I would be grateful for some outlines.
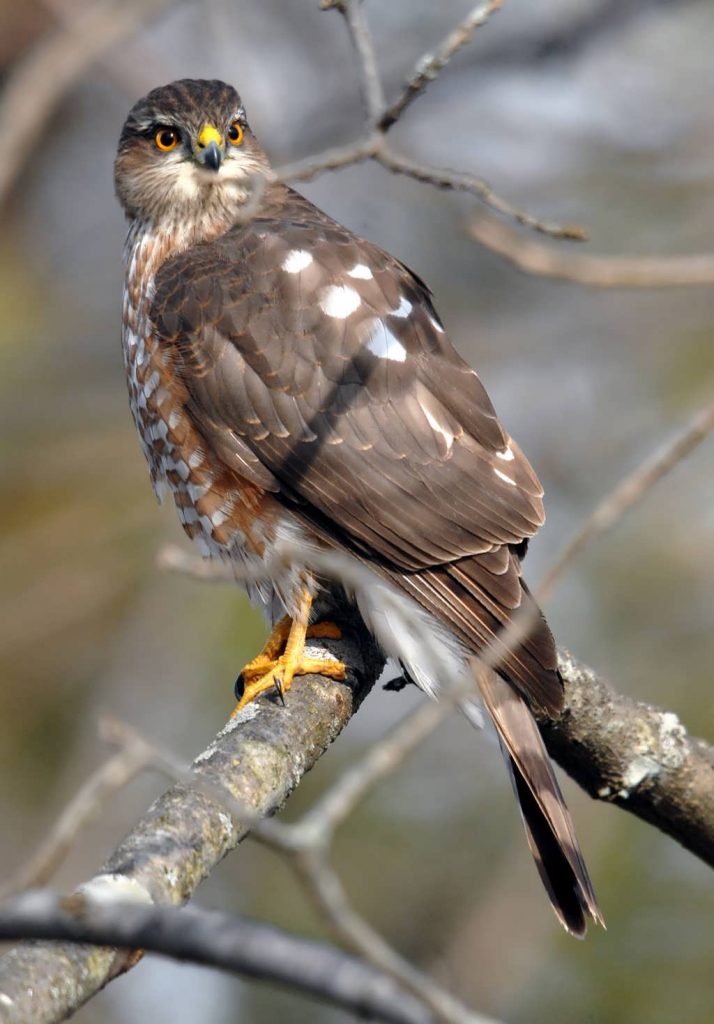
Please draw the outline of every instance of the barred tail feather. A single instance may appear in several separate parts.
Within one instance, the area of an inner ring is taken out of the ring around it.
[[[557,916],[567,931],[581,939],[585,935],[588,917],[605,925],[574,830],[573,824],[536,723],[525,702],[507,681],[493,671],[479,666],[476,671],[479,688],[486,708],[495,725],[512,778],[530,848],[542,881]]]

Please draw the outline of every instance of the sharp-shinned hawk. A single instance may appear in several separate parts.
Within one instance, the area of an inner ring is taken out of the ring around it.
[[[131,407],[156,490],[169,486],[185,531],[205,554],[274,575],[249,587],[254,598],[285,611],[263,652],[244,670],[241,706],[265,690],[288,690],[294,674],[311,670],[342,677],[344,665],[305,657],[305,638],[312,601],[323,581],[311,563],[311,552],[337,551],[358,571],[347,589],[380,646],[428,693],[468,682],[495,726],[512,776],[531,851],[556,913],[568,931],[584,935],[587,917],[602,919],[564,801],[529,706],[555,717],[563,707],[563,692],[552,635],[520,575],[527,542],[543,522],[542,487],[523,453],[500,424],[482,383],[450,343],[427,286],[399,260],[340,225],[292,189],[271,180],[270,164],[250,129],[237,91],[222,82],[182,80],[154,90],[132,108],[122,130],[115,167],[116,191],[130,221],[123,312],[123,344]],[[501,653],[497,671],[474,672],[474,656],[490,646],[520,608],[534,615],[530,634]],[[270,558],[278,542],[295,552],[288,565]],[[259,207],[246,217],[259,178],[265,184]]]

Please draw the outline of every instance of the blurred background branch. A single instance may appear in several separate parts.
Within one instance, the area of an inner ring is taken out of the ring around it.
[[[34,153],[43,128],[66,93],[98,58],[131,34],[139,30],[148,20],[161,12],[172,0],[126,0],[109,4],[103,1],[95,3],[89,3],[48,33],[19,63],[10,76],[0,96],[0,135],[12,140],[12,146],[6,147],[0,166],[0,206],[4,201],[18,176]]]
[[[308,940],[251,919],[196,907],[146,906],[115,900],[92,899],[90,889],[67,898],[45,891],[30,892],[0,907],[0,939],[38,938],[54,941],[119,946],[128,950],[141,949],[231,972],[240,976],[279,984],[332,1003],[355,1015],[392,1024],[432,1024],[433,1015],[381,971],[329,945]],[[58,1007],[46,1004],[49,988],[40,983],[32,1008],[34,1022],[57,1021]],[[489,1024],[485,1017],[470,1016],[471,1024]]]
[[[598,288],[656,288],[714,284],[714,254],[689,254],[665,257],[647,257],[592,255],[546,246],[517,232],[507,225],[483,214],[471,220],[470,233],[475,241],[501,256],[522,272]]]
[[[353,614],[347,623],[344,640],[314,642],[314,646],[343,659],[349,667],[347,681],[336,685],[322,676],[300,677],[285,709],[278,701],[251,706],[230,722],[218,737],[193,763],[190,786],[180,782],[156,802],[105,863],[99,875],[120,878],[126,886],[143,892],[152,903],[180,904],[186,901],[218,862],[248,833],[258,818],[274,812],[340,732],[380,672],[383,663],[367,640],[363,626]],[[0,958],[0,998],[12,999],[13,1020],[45,1022],[64,1019],[106,984],[117,973],[113,950],[66,946],[53,943],[37,943],[11,952]],[[172,763],[154,751],[165,771]],[[130,743],[147,746],[140,738]],[[133,964],[122,961],[122,971]]]

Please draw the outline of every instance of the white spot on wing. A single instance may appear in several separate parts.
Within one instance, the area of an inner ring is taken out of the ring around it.
[[[356,279],[368,280],[372,279],[373,275],[371,269],[366,265],[358,262],[352,269],[347,272],[349,276]]]
[[[367,342],[366,348],[376,357],[401,362],[405,361],[407,354],[405,347],[399,340],[386,326],[383,321],[378,320]]]
[[[300,272],[309,266],[313,261],[313,257],[311,253],[303,249],[293,249],[286,256],[282,264],[282,268],[286,273],[295,274]]]
[[[514,454],[509,444],[509,446],[502,450],[495,453],[496,457],[504,461],[512,461],[514,458]]]
[[[494,466],[494,473],[501,479],[505,482],[512,486],[516,486],[516,482],[510,477]]]
[[[361,301],[359,294],[350,286],[333,285],[325,289],[320,300],[320,306],[327,316],[339,319],[344,319],[357,309]]]
[[[438,421],[438,419],[431,413],[429,409],[422,405],[422,409],[429,424],[434,431],[442,435],[447,445],[447,450],[451,449],[454,440],[454,436],[451,431]]]
[[[402,296],[399,305],[396,309],[391,311],[390,315],[402,318],[408,317],[412,309],[412,304],[406,297]]]

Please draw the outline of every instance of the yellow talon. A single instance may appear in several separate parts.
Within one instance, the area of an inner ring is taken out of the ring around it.
[[[340,680],[346,677],[346,665],[335,659],[321,659],[305,656],[305,638],[341,639],[341,630],[333,622],[322,622],[311,626],[307,625],[312,599],[306,587],[302,593],[298,614],[295,619],[285,616],[276,625],[261,651],[241,672],[236,689],[243,683],[243,690],[238,703],[232,712],[231,718],[262,693],[271,690],[276,690],[281,697],[291,687],[294,675],[307,674],[317,674]]]

